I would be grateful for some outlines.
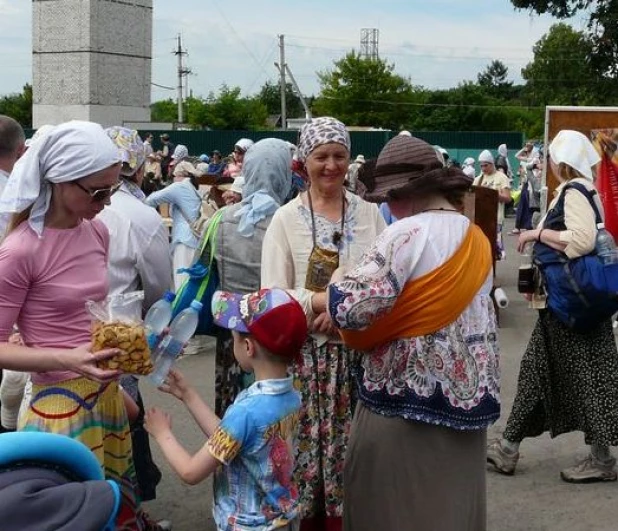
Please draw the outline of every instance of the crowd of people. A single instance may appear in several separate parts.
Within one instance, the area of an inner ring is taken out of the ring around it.
[[[542,309],[521,365],[517,395],[502,438],[487,444],[487,429],[500,417],[500,350],[493,298],[493,249],[501,240],[505,206],[511,202],[513,173],[506,146],[479,153],[480,174],[473,158],[457,165],[444,150],[403,131],[389,141],[376,159],[355,156],[346,126],[333,117],[315,118],[301,128],[297,146],[276,138],[238,140],[227,162],[218,151],[197,157],[162,134],[162,150],[154,151],[150,133],[142,140],[135,130],[74,121],[41,130],[27,143],[17,122],[0,115],[0,228],[5,235],[0,246],[0,316],[1,418],[3,431],[50,432],[80,441],[93,453],[105,475],[119,486],[120,504],[112,529],[170,530],[171,522],[151,520],[141,503],[154,497],[161,474],[150,453],[149,433],[182,481],[194,485],[214,473],[214,516],[218,529],[361,531],[410,528],[437,531],[483,531],[486,527],[486,467],[511,475],[517,464],[519,443],[526,437],[580,430],[591,447],[589,458],[561,474],[568,483],[617,480],[610,446],[617,444],[618,359],[610,320],[585,333],[570,330],[547,309]],[[91,353],[91,322],[85,302],[143,289],[143,313],[168,290],[181,287],[184,269],[195,261],[210,221],[198,232],[195,223],[208,212],[219,213],[212,246],[220,285],[210,302],[217,327],[213,408],[206,404],[178,369],[173,369],[160,389],[184,402],[207,441],[194,455],[174,436],[169,415],[157,408],[146,411],[136,377],[99,367],[99,362],[120,354],[118,347]],[[540,217],[540,152],[528,144],[517,154],[524,197],[517,215],[520,251],[530,242],[541,242],[575,258],[592,251],[597,233],[590,205],[574,190],[566,191],[564,227]],[[577,181],[593,191],[594,149],[584,135],[564,130],[548,148],[553,172],[563,183]],[[464,197],[474,184],[498,191],[498,242],[491,242],[463,212]],[[159,211],[165,204],[171,207],[171,233]]]

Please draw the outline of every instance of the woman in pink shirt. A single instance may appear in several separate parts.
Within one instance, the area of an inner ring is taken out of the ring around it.
[[[128,421],[116,372],[97,369],[96,362],[118,353],[112,349],[91,354],[91,321],[85,306],[87,300],[103,300],[108,294],[107,271],[109,235],[104,223],[93,218],[102,210],[118,187],[120,168],[118,150],[98,124],[77,121],[59,125],[35,142],[14,168],[0,201],[0,211],[14,214],[6,236],[0,247],[0,367],[30,372],[33,385],[31,401],[18,429],[29,431],[43,431],[63,434],[81,441],[95,454],[109,479],[114,479],[121,487],[123,502],[116,523],[117,530],[143,530],[148,528],[134,491],[135,475],[132,460]],[[16,324],[19,328],[25,346],[10,344],[8,340]]]

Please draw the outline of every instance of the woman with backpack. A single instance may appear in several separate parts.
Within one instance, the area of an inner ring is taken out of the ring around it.
[[[250,293],[260,288],[262,253],[262,243],[267,229],[276,210],[290,199],[293,193],[292,156],[288,143],[280,139],[268,138],[255,143],[246,153],[243,166],[244,182],[242,189],[243,201],[224,208],[216,230],[215,258],[220,281],[219,289],[241,293]],[[233,340],[229,330],[220,328],[217,334],[215,365],[215,413],[221,417],[247,383],[233,352]]]
[[[580,483],[616,480],[615,459],[610,452],[610,446],[618,444],[618,355],[609,316],[583,331],[572,328],[560,318],[561,308],[539,310],[539,317],[521,362],[517,391],[502,439],[491,442],[488,447],[487,460],[497,472],[509,475],[514,473],[519,457],[519,445],[524,438],[538,436],[548,430],[553,437],[574,431],[583,431],[586,444],[590,445],[590,454],[582,461],[560,473],[565,482]],[[594,252],[597,235],[597,222],[595,210],[590,201],[594,201],[597,211],[603,211],[593,183],[593,170],[601,159],[590,141],[580,132],[564,130],[557,135],[549,147],[551,170],[561,183],[546,215],[537,228],[520,234],[518,247],[520,252],[529,244],[539,242],[545,246],[535,246],[535,255],[543,249],[560,251],[570,261]],[[536,292],[532,297],[537,309],[546,299]]]

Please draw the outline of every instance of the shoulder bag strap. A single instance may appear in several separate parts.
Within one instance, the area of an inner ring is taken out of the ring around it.
[[[568,188],[573,188],[577,190],[584,195],[587,199],[593,210],[595,214],[596,219],[596,223],[603,223],[603,220],[595,201],[594,202],[594,198],[597,194],[597,190],[590,190],[580,183],[574,182],[568,184],[565,188],[565,190]]]
[[[174,205],[172,204],[173,208],[178,208],[181,215],[187,223],[192,232],[195,236],[199,238],[201,234],[197,234],[193,228],[193,224],[201,218],[202,212],[202,206],[203,198],[196,189],[192,185],[191,187],[197,196],[200,200],[200,203],[198,212],[198,216],[194,220],[190,220],[188,216],[184,211],[182,207]]]
[[[200,286],[196,295],[196,299],[201,300],[209,285],[212,273],[212,268],[215,256],[217,242],[216,241],[216,234],[223,212],[222,210],[214,214],[209,225],[200,248],[200,256],[206,247],[210,245],[209,267],[208,268],[207,276]]]
[[[214,214],[208,224],[208,227],[202,239],[199,251],[200,256],[209,244],[210,246],[210,250],[209,263],[211,266],[214,259],[216,248],[216,231],[220,222],[223,212],[223,208]]]

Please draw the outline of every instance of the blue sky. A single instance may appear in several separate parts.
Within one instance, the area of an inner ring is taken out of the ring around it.
[[[178,32],[182,33],[184,46],[189,52],[186,62],[195,74],[189,78],[189,85],[195,95],[205,96],[225,83],[240,87],[246,95],[257,92],[266,80],[276,80],[278,75],[273,63],[278,60],[277,34],[286,34],[286,59],[304,94],[317,94],[319,87],[316,71],[331,68],[334,61],[352,49],[360,49],[360,28],[378,28],[380,32],[379,56],[395,64],[396,73],[410,78],[413,83],[431,88],[449,88],[464,80],[472,80],[493,59],[500,59],[508,66],[512,80],[521,81],[520,71],[532,58],[532,47],[556,20],[514,10],[509,0],[239,0],[230,3],[220,0],[154,0],[153,65],[153,83],[172,87],[176,85],[176,60],[172,52]],[[20,91],[24,83],[31,81],[31,2],[27,0],[0,0],[0,64],[4,68],[0,80],[0,95]],[[153,86],[153,100],[174,96],[174,92]]]

